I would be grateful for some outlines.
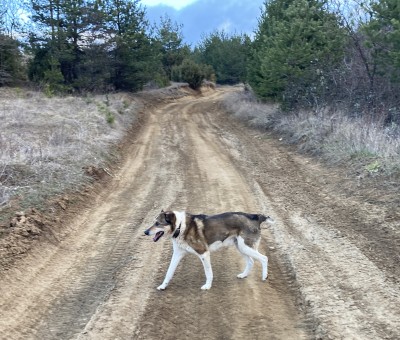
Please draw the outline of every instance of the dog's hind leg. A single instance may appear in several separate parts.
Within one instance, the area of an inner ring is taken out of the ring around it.
[[[253,258],[249,256],[242,253],[241,253],[243,257],[246,261],[246,266],[243,272],[237,275],[237,278],[246,278],[248,275],[253,266],[254,262]]]
[[[178,265],[183,257],[185,256],[186,252],[174,243],[173,246],[173,255],[167,272],[165,278],[163,282],[160,286],[157,287],[158,290],[164,290],[168,285],[173,276]]]
[[[206,278],[206,283],[200,288],[203,290],[207,290],[211,288],[213,279],[213,273],[210,258],[210,253],[211,252],[207,251],[206,252],[200,255],[198,255],[200,259],[202,262],[205,272]]]
[[[247,245],[246,244],[243,238],[244,237],[238,236],[237,241],[237,245],[240,252],[260,262],[262,266],[262,280],[266,280],[268,275],[268,257],[261,254],[255,249]]]

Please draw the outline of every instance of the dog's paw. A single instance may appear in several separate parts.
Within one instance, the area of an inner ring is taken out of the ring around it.
[[[268,274],[267,276],[262,278],[262,281],[266,281],[268,278]]]
[[[242,279],[247,277],[247,275],[242,273],[240,274],[239,275],[238,273],[237,278]]]
[[[201,288],[203,290],[209,290],[211,288],[211,284],[206,284],[208,283],[204,284]]]
[[[163,285],[158,286],[157,289],[158,290],[165,290],[167,286],[168,285],[161,284]]]

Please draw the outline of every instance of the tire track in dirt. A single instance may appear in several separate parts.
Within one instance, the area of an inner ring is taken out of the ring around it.
[[[380,244],[381,231],[374,239],[373,224],[380,223],[383,228],[395,226],[385,222],[385,212],[380,208],[344,198],[330,172],[307,160],[290,152],[275,141],[243,127],[220,109],[220,102],[224,89],[197,98],[187,97],[147,112],[147,120],[126,155],[126,162],[113,180],[112,190],[107,190],[95,199],[94,207],[83,212],[69,228],[69,236],[58,245],[46,245],[34,251],[0,279],[0,339],[8,339],[239,339],[378,338],[399,339],[400,296],[393,259],[384,259],[398,250],[399,238],[390,232],[392,239],[383,240],[390,250],[379,248],[375,258],[368,245]],[[162,293],[156,290],[165,275],[171,256],[171,243],[165,240],[154,243],[142,233],[162,208],[210,214],[230,210],[269,213],[277,220],[275,224],[263,230],[260,251],[270,258],[270,274],[267,282],[261,282],[261,266],[256,263],[249,277],[243,280],[235,278],[245,264],[235,249],[226,249],[212,255],[214,278],[212,290],[206,292],[199,290],[205,279],[202,265],[196,257],[188,255],[181,263],[168,289]]]
[[[400,337],[400,330],[399,286],[392,283],[396,270],[392,264],[398,252],[399,237],[392,233],[392,240],[382,239],[380,231],[375,232],[377,224],[385,228],[390,227],[391,220],[386,221],[387,211],[383,208],[345,198],[338,188],[339,178],[311,161],[291,153],[273,140],[261,138],[258,131],[248,134],[241,132],[241,128],[223,114],[211,119],[216,129],[224,129],[223,138],[228,144],[234,145],[235,151],[232,155],[237,158],[235,163],[242,166],[242,173],[246,174],[246,169],[252,169],[251,173],[247,172],[249,181],[253,179],[260,188],[260,197],[265,196],[270,203],[271,212],[277,217],[277,222],[271,229],[280,257],[292,271],[304,300],[304,306],[315,323],[317,337],[326,338],[335,338],[392,339]],[[378,247],[374,247],[375,253],[371,252],[371,243]],[[394,216],[400,212],[390,211]]]
[[[236,275],[243,270],[244,261],[235,249],[227,249],[212,255],[214,281],[212,289],[206,293],[199,289],[204,282],[204,273],[200,262],[194,255],[184,258],[167,290],[162,292],[153,291],[134,337],[136,339],[202,339],[206,338],[221,339],[265,339],[266,335],[271,339],[300,339],[310,337],[310,325],[296,306],[295,298],[282,268],[276,265],[277,258],[269,252],[273,248],[268,231],[264,230],[260,251],[270,256],[270,277],[267,283],[261,281],[261,266],[256,263],[250,277],[244,280],[237,279]],[[263,209],[254,198],[254,194],[241,173],[232,163],[229,153],[219,139],[217,130],[210,128],[206,113],[201,109],[208,108],[205,104],[218,98],[218,94],[210,97],[170,108],[162,114],[167,121],[176,121],[180,129],[173,132],[181,134],[183,162],[186,168],[185,192],[187,204],[186,209],[194,213],[213,213],[236,210],[259,212]],[[167,246],[165,259],[160,265],[156,281],[161,283],[168,266],[171,255],[171,245],[166,240]],[[155,243],[154,247],[161,246]]]
[[[143,261],[140,257],[149,251],[144,251],[138,255],[136,241],[143,232],[138,227],[147,215],[155,216],[155,203],[169,205],[169,201],[175,199],[176,192],[180,190],[179,178],[175,178],[161,188],[165,196],[154,200],[159,182],[174,176],[174,171],[165,167],[168,162],[160,163],[163,159],[162,151],[164,142],[158,126],[150,122],[149,127],[142,135],[141,143],[131,148],[132,152],[114,184],[114,190],[98,199],[98,207],[85,213],[74,228],[77,234],[67,240],[57,249],[42,249],[25,260],[13,273],[9,273],[2,282],[1,287],[15,287],[11,290],[2,292],[1,315],[1,339],[25,339],[29,338],[46,339],[72,338],[83,329],[101,304],[108,299],[110,292],[115,289],[118,273],[126,266],[133,268]],[[161,252],[154,252],[152,263],[156,263]],[[157,144],[148,141],[154,138],[158,140]],[[15,296],[18,289],[22,292]],[[140,302],[134,306],[140,308]],[[135,281],[140,281],[140,274]],[[17,314],[21,319],[15,318]]]

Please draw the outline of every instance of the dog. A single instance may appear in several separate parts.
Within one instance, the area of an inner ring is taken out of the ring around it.
[[[173,255],[163,283],[156,288],[163,291],[168,285],[181,259],[188,253],[197,255],[200,259],[203,265],[207,282],[200,288],[203,290],[208,290],[212,287],[213,273],[210,258],[210,253],[226,246],[235,246],[245,259],[246,263],[244,271],[236,276],[239,278],[243,278],[247,277],[254,264],[254,260],[258,260],[262,266],[262,280],[265,281],[268,275],[268,258],[257,251],[260,242],[261,234],[261,223],[265,221],[274,222],[271,217],[258,214],[250,214],[242,212],[230,212],[214,215],[195,215],[184,212],[174,211],[162,211],[157,217],[153,225],[144,232],[146,236],[153,236],[153,241],[156,242],[165,234],[171,238],[173,245]]]

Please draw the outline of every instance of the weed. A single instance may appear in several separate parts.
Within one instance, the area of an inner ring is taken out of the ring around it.
[[[369,164],[365,167],[365,170],[370,174],[379,172],[381,168],[381,163],[380,165],[379,161],[375,160],[375,161]]]
[[[109,103],[108,99],[107,98],[106,104],[99,103],[97,104],[99,111],[103,113],[105,115],[107,123],[111,125],[115,122],[115,117],[113,113],[109,108],[107,103]]]
[[[106,119],[107,123],[109,123],[111,126],[115,121],[115,117],[111,111],[107,111],[106,115]]]
[[[48,84],[45,84],[44,87],[43,91],[44,95],[48,98],[52,98],[55,94],[55,92],[53,88]]]

